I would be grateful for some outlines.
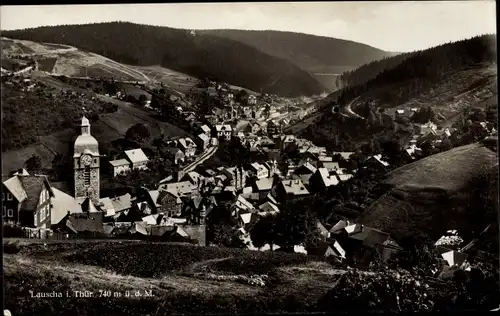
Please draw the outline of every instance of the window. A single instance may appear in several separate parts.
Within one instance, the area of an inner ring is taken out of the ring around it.
[[[11,193],[7,193],[7,200],[10,201],[13,199],[12,196],[12,194]]]
[[[46,200],[50,199],[49,198],[49,192],[50,191],[46,190],[45,191]]]
[[[7,213],[6,208],[6,206],[3,206],[3,217],[6,217],[7,214],[5,213]]]
[[[13,210],[12,209],[8,209],[8,217],[13,217]]]
[[[90,167],[86,167],[84,173],[84,184],[86,185],[90,185]]]

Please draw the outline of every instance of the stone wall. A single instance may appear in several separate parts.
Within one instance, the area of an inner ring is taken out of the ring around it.
[[[99,168],[92,168],[90,171],[90,186],[85,185],[85,169],[79,169],[75,170],[75,198],[85,197],[89,186],[91,188],[90,193],[91,198],[94,204],[98,203],[100,196],[100,179]]]

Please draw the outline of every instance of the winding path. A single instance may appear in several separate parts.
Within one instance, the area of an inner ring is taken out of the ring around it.
[[[360,98],[362,96],[358,96],[348,104],[346,106],[342,107],[340,107],[339,112],[342,116],[353,118],[359,118],[364,120],[365,118],[354,112],[351,108],[352,104]]]

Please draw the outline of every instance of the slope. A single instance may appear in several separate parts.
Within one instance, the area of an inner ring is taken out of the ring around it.
[[[489,224],[497,222],[496,203],[498,196],[498,159],[497,154],[480,143],[475,143],[430,156],[399,168],[389,173],[384,182],[391,187],[389,191],[370,206],[358,220],[369,227],[376,227],[385,231],[390,231],[397,237],[402,238],[419,233],[428,234],[431,238],[436,239],[448,229],[457,229],[464,238],[470,237],[472,231],[479,232]]]
[[[498,93],[496,82],[497,71],[496,66],[495,38],[491,36],[482,36],[458,42],[443,45],[420,52],[416,52],[393,68],[385,70],[371,80],[364,84],[348,87],[333,93],[317,104],[324,110],[314,125],[310,125],[303,132],[314,140],[331,143],[335,140],[338,128],[332,124],[339,124],[333,117],[338,115],[332,113],[332,106],[337,105],[343,108],[350,104],[354,113],[365,108],[367,103],[374,113],[381,109],[388,115],[393,115],[396,109],[420,107],[430,105],[441,120],[440,125],[451,126],[466,106],[484,108],[490,101],[495,99]],[[362,136],[358,131],[350,136]],[[349,120],[343,124],[348,128]],[[369,137],[370,133],[364,135]]]
[[[351,70],[364,64],[390,56],[398,53],[388,52],[364,44],[351,41],[327,37],[292,32],[272,31],[268,30],[264,31],[257,31],[235,30],[227,29],[229,30],[197,30],[196,33],[214,35],[238,41],[256,48],[267,54],[288,60],[313,75],[316,79],[320,81],[331,91],[337,88],[336,77],[346,71]]]
[[[5,31],[3,35],[12,38],[44,42],[50,42],[74,46],[84,50],[93,52],[123,63],[142,66],[159,65],[200,78],[208,77],[217,79],[253,90],[280,94],[284,96],[316,95],[324,91],[322,85],[302,69],[286,60],[265,54],[257,49],[230,39],[201,34],[193,34],[187,30],[143,25],[121,22],[95,24],[59,26],[10,31]]]

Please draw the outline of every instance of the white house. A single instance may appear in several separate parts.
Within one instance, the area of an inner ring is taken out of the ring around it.
[[[130,162],[132,166],[130,167],[133,169],[147,169],[147,164],[149,160],[148,158],[142,150],[143,149],[137,148],[139,149],[128,150],[124,152],[127,158]]]
[[[251,169],[250,167],[251,172],[255,175],[257,179],[260,179],[267,178],[269,174],[269,170],[264,166],[261,164],[257,162],[255,162],[250,165]]]
[[[119,160],[114,160],[109,162],[112,168],[113,177],[115,177],[123,172],[128,172],[130,169],[130,162],[126,159],[117,159]]]
[[[182,138],[178,140],[178,142],[179,146],[184,153],[185,157],[191,157],[195,155],[196,150],[197,146],[193,140],[191,138],[187,137],[186,138]]]
[[[225,138],[226,140],[230,140],[231,138],[232,131],[232,127],[229,125],[216,125],[217,138]]]

